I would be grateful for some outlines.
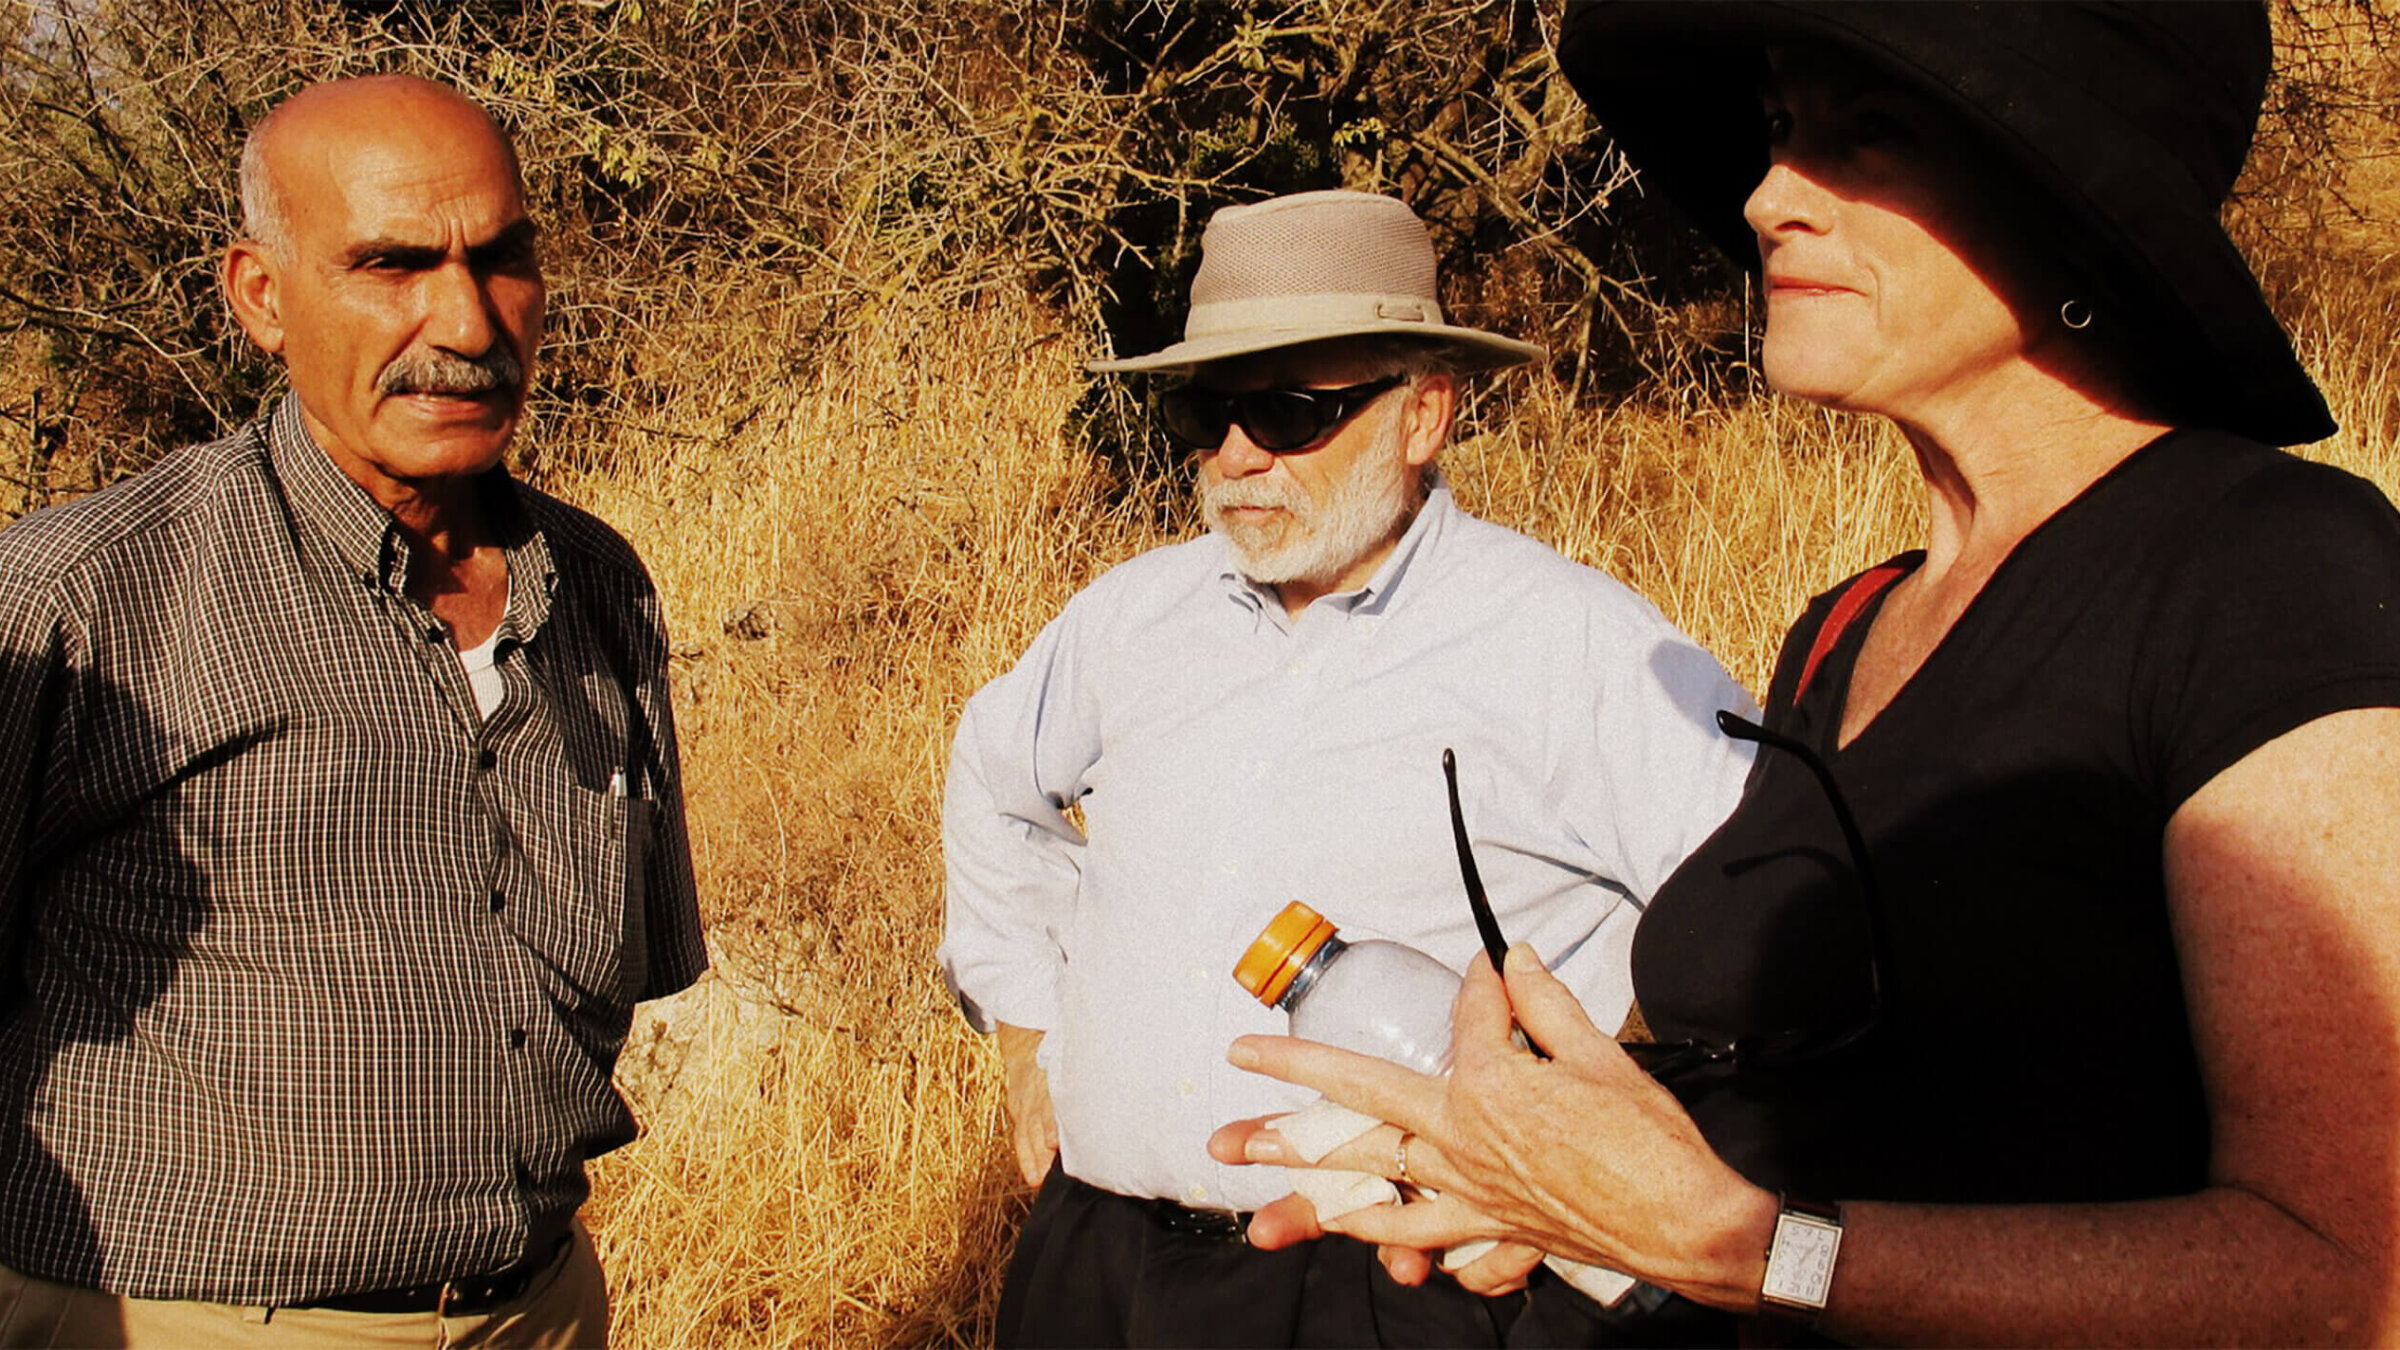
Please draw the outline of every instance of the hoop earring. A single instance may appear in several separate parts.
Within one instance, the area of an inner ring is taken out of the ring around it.
[[[2069,330],[2080,331],[2090,328],[2095,316],[2090,304],[2078,298],[2071,298],[2062,303],[2058,311],[2060,322]]]

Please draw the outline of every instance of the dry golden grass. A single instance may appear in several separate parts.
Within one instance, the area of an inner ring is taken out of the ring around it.
[[[940,922],[939,801],[947,738],[966,695],[1006,665],[1073,590],[1111,562],[1163,541],[1181,485],[1126,486],[1070,444],[1069,412],[1084,387],[1076,349],[1028,305],[996,300],[966,311],[899,305],[854,317],[834,358],[796,369],[770,319],[661,337],[651,359],[695,371],[666,425],[625,431],[598,471],[558,475],[558,486],[625,529],[650,559],[676,631],[679,711],[704,899],[724,977],[636,1032],[668,1068],[629,1075],[645,1138],[596,1165],[592,1220],[615,1290],[624,1345],[969,1344],[982,1340],[1022,1197],[1006,1155],[996,1060],[952,1011],[931,959]],[[1571,407],[1555,385],[1518,375],[1479,394],[1474,426],[1446,461],[1465,503],[1628,580],[1716,652],[1753,689],[1763,684],[1782,630],[1808,595],[1913,540],[1921,507],[1905,447],[1884,427],[1773,400],[1687,414]],[[2347,429],[2314,452],[2400,491],[2400,377],[2389,341],[2400,299],[2390,264],[2377,262],[2295,305],[2297,330]]]
[[[1393,186],[1502,231],[1481,296],[1529,330],[1587,264],[1559,232],[1518,230],[1520,211],[1561,229],[1560,150],[1587,135],[1540,61],[1492,61],[1469,96],[1448,67],[1491,40],[1529,54],[1551,5],[1055,6],[1032,1],[725,7],[553,1],[487,8],[250,0],[0,1],[10,54],[0,214],[20,226],[0,274],[61,309],[6,307],[21,331],[0,350],[1,516],[118,473],[117,450],[256,394],[255,370],[223,359],[224,309],[200,277],[231,207],[219,172],[248,117],[296,77],[400,66],[452,79],[515,126],[555,250],[552,354],[558,427],[639,415],[587,447],[536,435],[544,481],[620,526],[650,560],[672,622],[690,814],[717,972],[697,990],[645,1012],[624,1075],[646,1135],[595,1165],[591,1217],[616,1293],[620,1343],[635,1347],[938,1344],[986,1340],[999,1269],[1024,1200],[1005,1146],[996,1059],[952,1011],[931,959],[940,926],[939,798],[957,710],[1085,580],[1188,526],[1179,483],[1127,483],[1074,444],[1081,339],[1036,305],[985,290],[1055,273],[1084,333],[1108,238],[1163,207],[1135,242],[1169,272],[1207,200],[1253,192],[1316,154],[1310,110],[1369,100],[1330,162],[1354,185]],[[1922,510],[1906,450],[1887,428],[1766,399],[1730,409],[1660,389],[1656,406],[1576,407],[1558,384],[1520,374],[1485,388],[1447,465],[1466,505],[1630,582],[1757,688],[1805,597],[1916,537]],[[2388,3],[2300,0],[2276,11],[2314,93],[2265,145],[2242,225],[2275,246],[2268,276],[2347,429],[2314,451],[2400,491],[2399,167]],[[1128,96],[1084,56],[1130,32],[1137,67],[1151,20],[1190,28]],[[1643,360],[1706,330],[1723,304],[1670,313]],[[1269,109],[1246,144],[1214,123],[1238,102]],[[1503,69],[1516,115],[1486,116]],[[2363,220],[2327,209],[2338,192],[2369,208]],[[1333,77],[1375,52],[1377,79]]]
[[[1080,388],[1069,356],[1030,310],[861,315],[840,360],[798,380],[780,371],[775,334],[728,346],[716,332],[722,378],[693,382],[672,434],[634,433],[611,476],[571,476],[562,484],[642,542],[677,632],[679,706],[695,844],[720,963],[754,978],[737,997],[697,1000],[677,1033],[699,1042],[678,1081],[635,1093],[649,1134],[600,1167],[594,1218],[618,1294],[627,1345],[945,1343],[978,1339],[1018,1201],[1000,1150],[998,1092],[983,1051],[950,1008],[930,959],[939,928],[938,804],[949,726],[966,695],[1005,664],[1075,587],[1112,561],[1155,541],[1106,505],[1111,485],[1092,460],[1069,451],[1062,428]]]

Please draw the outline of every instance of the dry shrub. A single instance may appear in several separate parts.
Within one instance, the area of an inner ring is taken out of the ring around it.
[[[1687,414],[1630,404],[1601,409],[1574,406],[1557,383],[1542,379],[1515,401],[1515,414],[1492,433],[1465,440],[1446,457],[1464,506],[1543,540],[1567,555],[1625,581],[1715,654],[1746,687],[1762,691],[1782,632],[1809,597],[1916,534],[1920,508],[1904,447],[1886,424],[1769,399]]]
[[[943,749],[960,705],[1095,571],[1166,537],[1143,521],[1179,515],[1180,483],[1117,484],[1070,437],[1081,352],[1032,306],[997,303],[965,311],[902,304],[872,315],[809,379],[777,390],[729,435],[717,406],[760,399],[741,374],[695,383],[683,436],[650,435],[564,487],[644,541],[675,618],[693,805],[711,921],[728,970],[767,1015],[745,1023],[726,1002],[698,1003],[700,1052],[679,1082],[635,1081],[646,1137],[597,1165],[593,1219],[618,1290],[625,1339],[639,1345],[966,1344],[986,1340],[998,1273],[1021,1202],[1005,1142],[997,1061],[951,1009],[930,961],[939,923],[938,807]],[[1628,580],[1760,688],[1784,628],[1810,593],[1919,537],[1921,501],[1907,449],[1885,425],[1772,399],[1696,413],[1578,407],[1555,375],[1516,376],[1480,390],[1479,431],[1445,460],[1468,505]],[[2389,273],[2299,326],[2345,431],[2312,451],[2400,493],[2400,439],[2386,330],[2400,287]],[[735,335],[720,351],[772,365],[772,333]]]
[[[978,1340],[1020,1199],[1000,1137],[998,1079],[948,999],[930,960],[939,925],[938,801],[949,728],[964,697],[1012,658],[1064,599],[1108,562],[1156,541],[1113,501],[1122,487],[1069,440],[1070,410],[1082,383],[1048,313],[1018,300],[959,309],[909,302],[857,315],[811,376],[778,377],[785,332],[708,327],[718,378],[690,382],[666,419],[675,432],[635,432],[607,458],[616,468],[562,476],[560,485],[641,541],[673,620],[688,800],[714,946],[739,986],[732,998],[684,998],[669,1071],[632,1080],[647,1136],[600,1166],[594,1215],[629,1344],[889,1344]]]
[[[653,437],[627,473],[578,479],[568,489],[644,541],[672,608],[685,675],[679,689],[704,887],[725,966],[771,1014],[743,1024],[725,1002],[697,1003],[701,1046],[679,1082],[636,1091],[646,1137],[597,1165],[593,1218],[615,1284],[625,1342],[638,1345],[970,1344],[986,1340],[998,1273],[1022,1201],[1005,1142],[997,1060],[951,1009],[930,960],[939,924],[938,806],[943,748],[964,696],[1004,665],[1075,587],[1109,561],[1159,542],[1065,436],[1066,413],[1082,386],[1071,343],[1045,340],[1039,316],[1001,308],[968,314],[896,310],[846,355],[722,448]],[[1809,593],[1916,539],[1920,505],[1907,451],[1883,425],[1773,400],[1695,416],[1575,407],[1548,374],[1488,390],[1483,431],[1446,459],[1467,504],[1627,579],[1713,649],[1753,690],[1762,686],[1782,631]],[[2314,452],[2400,491],[2388,353],[2353,331],[2310,343],[2346,431]],[[919,525],[937,503],[947,530]]]
[[[1608,198],[1626,179],[1547,59],[1547,11],[1519,0],[1239,0],[1233,3],[1058,4],[1053,0],[813,0],[750,6],[608,0],[0,0],[0,319],[0,334],[32,332],[42,346],[15,366],[45,397],[1,410],[35,424],[43,453],[24,459],[14,513],[136,470],[161,450],[247,418],[275,389],[272,367],[249,353],[212,290],[217,253],[234,229],[233,161],[242,137],[268,107],[311,81],[381,70],[442,79],[482,102],[517,134],[557,301],[521,468],[560,446],[588,456],[678,400],[676,367],[644,359],[644,333],[668,318],[779,303],[795,369],[864,308],[905,296],[956,304],[1003,292],[1037,297],[1086,342],[1152,347],[1178,323],[1201,221],[1224,202],[1341,184],[1396,192],[1424,211],[1451,263],[1457,311],[1553,333],[1579,373],[1597,344],[1609,366],[1656,370],[1680,337],[1643,278],[1602,264],[1627,258]]]
[[[1181,476],[1147,478],[1077,367],[1111,339],[1171,327],[1199,222],[1218,200],[1334,181],[1402,190],[1438,220],[1462,311],[1581,350],[1582,320],[1654,325],[1651,384],[1600,404],[1573,359],[1479,389],[1446,463],[1466,504],[1629,581],[1757,688],[1805,597],[1919,535],[1921,503],[1906,451],[1883,425],[1747,396],[1740,292],[1693,290],[1708,272],[1675,252],[1625,253],[1599,209],[1611,175],[1539,53],[1550,5],[1343,0],[1219,5],[879,0],[734,7],[673,3],[318,4],[308,0],[43,1],[139,90],[78,90],[75,63],[34,38],[34,4],[0,0],[0,32],[14,36],[0,88],[0,285],[0,327],[16,344],[0,392],[27,449],[0,457],[30,501],[111,475],[194,408],[237,417],[261,389],[189,282],[223,228],[233,142],[248,118],[302,80],[354,69],[412,68],[454,80],[517,125],[552,243],[559,323],[528,460],[543,481],[612,520],[643,548],[670,610],[694,839],[718,972],[698,991],[644,1011],[626,1079],[646,1135],[596,1164],[592,1210],[626,1345],[958,1344],[986,1340],[999,1267],[1023,1201],[1003,1135],[997,1060],[952,1011],[931,960],[940,922],[939,801],[946,744],[960,705],[1100,568],[1190,529]],[[2324,2],[2284,10],[2318,59],[2295,64],[2243,206],[2243,227],[2345,430],[2311,452],[2400,490],[2399,268],[2382,11]],[[1570,220],[1598,278],[1527,235]]]
[[[216,255],[233,228],[233,153],[258,115],[306,82],[367,71],[408,70],[457,85],[517,132],[556,294],[523,468],[559,452],[589,460],[676,402],[683,365],[650,359],[650,334],[691,317],[777,304],[787,372],[802,373],[858,310],[907,296],[958,304],[1003,293],[1034,296],[1086,344],[1148,350],[1176,330],[1203,220],[1226,202],[1337,184],[1398,193],[1433,224],[1453,313],[1551,342],[1571,389],[1695,409],[1743,394],[1747,311],[1726,267],[1640,193],[1549,60],[1557,6],[1528,0],[1080,0],[810,0],[747,6],[621,0],[0,0],[0,337],[10,338],[0,416],[24,429],[15,455],[0,447],[0,515],[11,515],[136,470],[160,450],[245,419],[276,389],[273,367],[249,352],[213,291]],[[2277,8],[2286,52],[2240,207],[2244,234],[2274,243],[2358,222],[2359,148],[2390,148],[2396,20],[2371,3],[2289,0]],[[1141,434],[1120,417],[1092,422],[1122,462],[1141,463]]]

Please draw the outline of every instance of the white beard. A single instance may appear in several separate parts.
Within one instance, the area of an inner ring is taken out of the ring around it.
[[[1289,583],[1329,584],[1402,531],[1421,503],[1422,472],[1406,463],[1400,453],[1405,407],[1395,407],[1372,443],[1332,486],[1328,499],[1316,502],[1294,479],[1264,474],[1203,487],[1201,505],[1204,522],[1227,541],[1237,568],[1249,581],[1269,585]],[[1281,508],[1282,514],[1261,522],[1228,519],[1227,509],[1244,506]]]

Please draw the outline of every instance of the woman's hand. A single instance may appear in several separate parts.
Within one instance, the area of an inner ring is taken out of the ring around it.
[[[1443,1249],[1475,1241],[1506,1239],[1508,1229],[1450,1193],[1435,1193],[1409,1185],[1400,1204],[1379,1206],[1322,1219],[1305,1197],[1291,1194],[1254,1213],[1247,1239],[1255,1246],[1271,1251],[1332,1233],[1359,1235],[1356,1222],[1368,1214],[1377,1216],[1372,1226],[1408,1232],[1404,1245],[1392,1247],[1384,1263],[1401,1283],[1419,1284],[1429,1268],[1397,1257],[1401,1251],[1428,1258]],[[1276,1116],[1234,1122],[1217,1130],[1208,1144],[1212,1156],[1227,1164],[1274,1163],[1393,1174],[1400,1129],[1382,1125],[1336,1148],[1313,1164],[1306,1162],[1274,1128]],[[1421,1160],[1431,1145],[1412,1132],[1410,1139],[1411,1178],[1422,1181]]]
[[[1411,1187],[1402,1207],[1411,1210],[1429,1236],[1423,1246],[1380,1244],[1377,1256],[1396,1283],[1417,1286],[1433,1273],[1440,1250],[1469,1241],[1494,1237],[1502,1231],[1492,1220],[1453,1198],[1420,1192]],[[1275,1250],[1345,1229],[1340,1220],[1321,1222],[1309,1200],[1295,1193],[1271,1203],[1253,1214],[1247,1241],[1264,1250]],[[1449,1273],[1469,1291],[1491,1297],[1520,1290],[1545,1253],[1535,1247],[1503,1240],[1488,1252]],[[1208,1147],[1217,1160],[1236,1165],[1250,1160],[1245,1153],[1249,1139],[1272,1131],[1273,1116],[1232,1123],[1215,1132]],[[1390,1158],[1399,1133],[1389,1126],[1369,1133],[1386,1144],[1382,1156]],[[1278,1136],[1262,1148],[1286,1148]]]
[[[1425,1250],[1479,1237],[1497,1237],[1637,1275],[1705,1302],[1741,1310],[1754,1309],[1778,1202],[1717,1160],[1679,1105],[1588,1021],[1574,995],[1523,946],[1511,953],[1505,985],[1481,959],[1470,967],[1454,1013],[1453,1073],[1445,1080],[1384,1062],[1288,1037],[1244,1037],[1228,1055],[1235,1065],[1301,1084],[1410,1131],[1409,1179],[1441,1193],[1440,1201],[1355,1211],[1323,1226],[1380,1244]],[[1247,1121],[1220,1131],[1211,1148],[1220,1158],[1294,1165],[1298,1160],[1271,1129]],[[1395,1132],[1376,1129],[1319,1160],[1318,1165],[1394,1175]],[[1544,1061],[1514,1043],[1516,1023],[1555,1057]]]

